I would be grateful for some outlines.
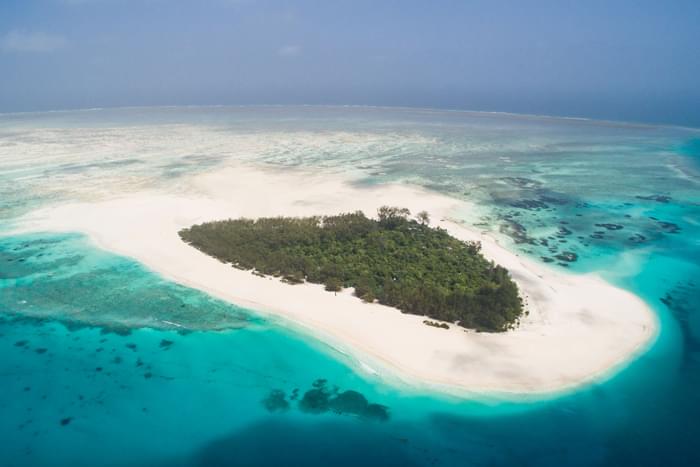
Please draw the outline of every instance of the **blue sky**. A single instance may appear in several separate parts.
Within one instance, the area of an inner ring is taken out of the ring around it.
[[[0,112],[131,105],[192,104],[358,104],[412,106],[501,111],[671,123],[700,126],[700,0],[593,0],[389,1],[141,0],[0,0]]]

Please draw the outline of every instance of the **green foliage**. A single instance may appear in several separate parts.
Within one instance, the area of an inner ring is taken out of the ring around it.
[[[424,320],[423,323],[429,326],[444,329],[449,329],[449,325],[445,323],[435,322],[437,321]]]
[[[461,241],[449,235],[444,229],[428,227],[428,218],[419,214],[420,222],[408,218],[410,212],[406,209],[384,206],[378,210],[378,220],[369,219],[361,212],[322,217],[294,218],[287,217],[228,220],[204,223],[180,231],[181,239],[225,263],[263,275],[279,277],[289,283],[307,282],[324,284],[327,291],[338,291],[345,287],[355,287],[355,295],[368,302],[374,301],[397,308],[407,313],[418,314],[483,331],[504,331],[515,325],[523,310],[517,287],[505,269],[488,261],[481,255],[479,243]]]
[[[420,211],[416,216],[416,220],[418,221],[422,224],[426,225],[430,223],[430,217],[428,212],[426,211]]]
[[[325,290],[328,291],[336,292],[341,291],[343,287],[343,283],[342,282],[339,278],[335,277],[328,277],[325,281]]]

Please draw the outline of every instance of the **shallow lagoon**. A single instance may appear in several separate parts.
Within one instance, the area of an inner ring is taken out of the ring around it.
[[[569,395],[525,402],[463,401],[375,378],[341,353],[281,324],[163,280],[131,261],[96,249],[82,236],[37,234],[2,239],[0,353],[3,465],[332,465],[687,465],[698,461],[692,442],[700,432],[699,272],[700,266],[697,132],[691,130],[492,115],[369,109],[222,108],[216,109],[139,109],[0,117],[3,227],[32,207],[58,200],[100,195],[103,185],[119,184],[125,189],[172,183],[182,176],[229,160],[356,171],[366,184],[400,181],[420,184],[479,204],[479,209],[457,214],[467,223],[487,228],[524,254],[555,259],[550,265],[580,272],[601,271],[606,278],[639,294],[658,311],[663,329],[654,347],[613,378]],[[301,410],[298,403],[320,378],[331,391],[358,391],[369,403],[385,406],[388,420],[351,413]],[[264,402],[274,390],[282,390],[289,409],[270,411]],[[576,253],[576,262],[555,258],[565,252]],[[199,329],[188,333],[164,320]]]

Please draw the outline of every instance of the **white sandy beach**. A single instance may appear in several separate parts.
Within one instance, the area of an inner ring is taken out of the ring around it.
[[[234,167],[186,179],[176,192],[155,191],[121,194],[100,201],[60,205],[34,212],[24,220],[23,230],[84,231],[101,247],[134,258],[164,276],[242,306],[283,318],[303,327],[322,340],[339,347],[382,372],[386,370],[410,383],[442,386],[472,392],[543,393],[568,389],[606,375],[644,349],[657,333],[656,316],[641,299],[594,276],[573,275],[550,268],[513,253],[500,246],[493,238],[450,221],[450,212],[466,207],[461,201],[399,184],[361,189],[340,176],[319,172],[282,172],[252,167]],[[371,216],[383,204],[407,207],[413,212],[428,210],[433,222],[460,239],[482,241],[482,251],[487,257],[508,268],[522,290],[529,313],[516,330],[497,334],[477,333],[454,326],[447,330],[426,326],[421,316],[407,315],[386,306],[364,303],[347,291],[336,295],[315,284],[291,285],[233,268],[209,257],[181,241],[176,232],[195,223],[222,218],[319,215],[360,210]]]

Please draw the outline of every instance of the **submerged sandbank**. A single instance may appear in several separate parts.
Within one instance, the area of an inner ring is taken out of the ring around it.
[[[361,188],[345,177],[321,172],[282,172],[250,167],[234,167],[183,179],[176,192],[156,191],[126,194],[118,193],[106,200],[66,204],[36,211],[23,220],[23,230],[84,231],[101,247],[134,258],[164,276],[240,305],[287,319],[310,330],[316,336],[351,352],[360,359],[377,363],[412,384],[438,385],[471,392],[544,393],[571,388],[594,380],[623,364],[649,344],[657,332],[656,316],[641,299],[592,275],[575,275],[561,272],[510,252],[488,236],[450,220],[450,212],[467,207],[463,202],[431,192],[398,184]],[[364,303],[348,293],[332,294],[313,284],[290,285],[227,266],[182,242],[177,231],[196,223],[224,218],[319,215],[361,210],[371,216],[379,206],[389,204],[430,212],[434,224],[446,229],[456,238],[481,241],[483,254],[509,270],[521,289],[529,312],[516,330],[498,334],[478,333],[453,326],[448,331],[423,324],[424,317],[404,314],[386,306]]]

